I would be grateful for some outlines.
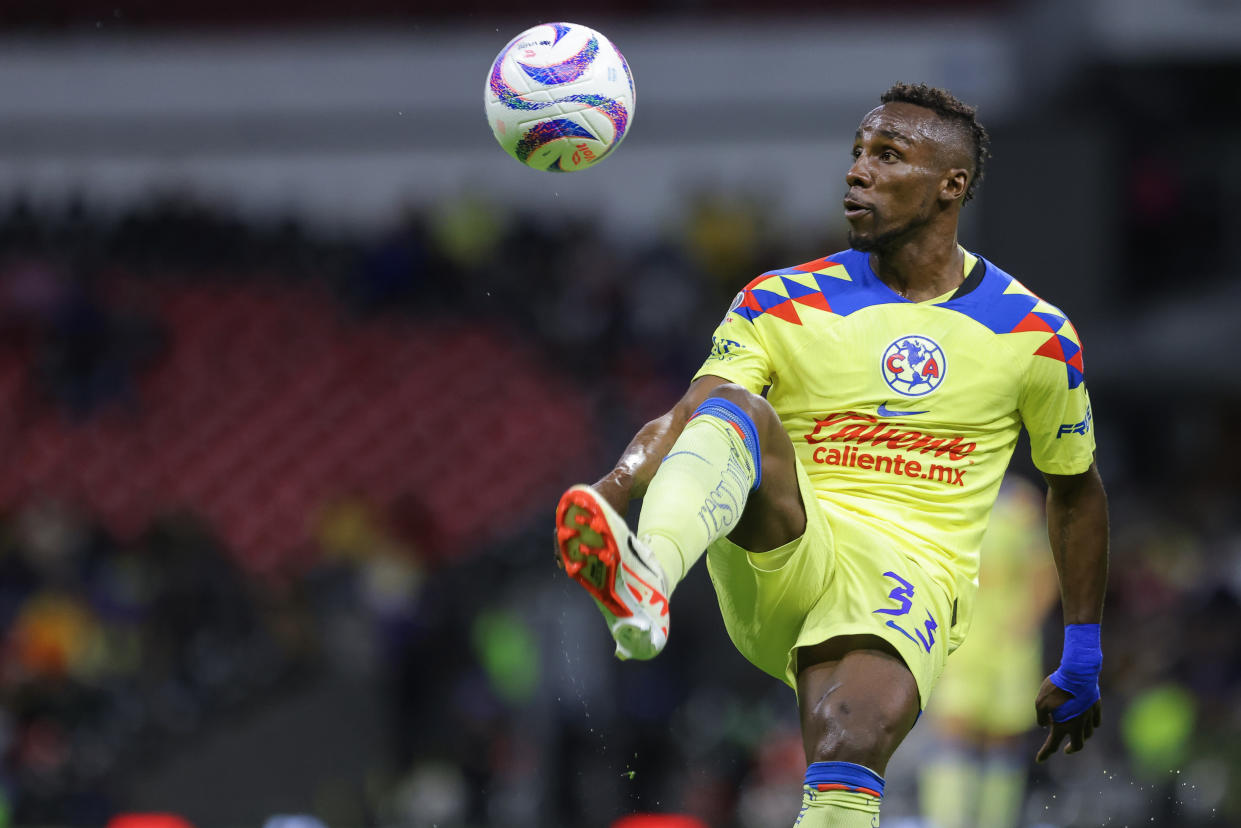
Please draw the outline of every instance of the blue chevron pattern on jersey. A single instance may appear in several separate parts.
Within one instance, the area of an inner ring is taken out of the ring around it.
[[[890,290],[871,273],[866,260],[867,255],[853,250],[847,250],[804,265],[771,271],[760,276],[745,289],[746,299],[733,312],[750,321],[790,301],[800,304],[815,306],[841,316],[847,316],[859,310],[879,304],[905,301]],[[849,275],[848,280],[812,271],[842,265]],[[780,284],[787,293],[783,294],[756,285],[767,283],[772,276],[780,276]],[[789,277],[800,277],[804,280],[807,274],[811,276],[818,290]],[[820,297],[818,301],[809,301],[816,294]]]
[[[753,323],[759,316],[772,315],[794,324],[802,324],[797,305],[816,307],[839,316],[846,316],[868,307],[907,302],[885,285],[870,269],[869,254],[847,250],[799,266],[771,271],[754,280],[743,292],[742,299],[731,312]],[[1075,335],[1066,315],[1028,291],[1011,276],[985,260],[980,260],[985,268],[983,278],[974,289],[960,297],[941,302],[936,306],[963,314],[998,334],[1032,331],[1045,332],[1049,338],[1033,353],[1065,364],[1069,389],[1075,388],[1085,380],[1080,344],[1062,333],[1066,328]],[[843,267],[849,278],[822,273],[834,267]],[[809,273],[818,289],[802,284]]]
[[[963,297],[942,303],[941,307],[957,311],[977,321],[996,333],[1009,333],[1014,331],[1040,301],[1037,297],[1025,292],[1006,292],[1014,280],[1011,276],[986,262],[987,271],[982,281],[975,290]],[[1047,319],[1050,325],[1049,332],[1053,332],[1063,324],[1064,318]]]
[[[987,269],[983,279],[976,289],[962,297],[941,303],[941,307],[959,312],[982,324],[997,334],[1003,334],[1027,331],[1039,331],[1049,333],[1049,338],[1034,354],[1064,362],[1069,389],[1077,388],[1084,380],[1084,369],[1081,358],[1082,346],[1077,342],[1059,332],[1067,326],[1072,328],[1066,315],[1026,290],[1018,282],[1016,290],[1012,289],[1016,280],[1010,275],[984,260]],[[1041,303],[1044,308],[1035,311]]]

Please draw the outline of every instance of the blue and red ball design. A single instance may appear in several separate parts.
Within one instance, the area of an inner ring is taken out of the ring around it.
[[[529,164],[538,152],[554,142],[564,142],[566,152],[573,147],[578,147],[593,164],[613,149],[626,134],[631,120],[631,104],[598,92],[599,83],[589,73],[607,72],[609,85],[616,86],[619,79],[617,64],[624,75],[622,90],[627,89],[631,103],[634,95],[632,74],[622,55],[607,39],[590,29],[566,23],[553,23],[531,29],[511,41],[494,61],[488,77],[489,108],[498,139],[505,145],[506,118],[495,116],[495,108],[521,113],[558,112],[560,116],[541,120],[534,118],[520,123],[515,144],[511,143],[505,148],[522,163]],[[553,48],[576,27],[588,33],[583,45],[570,55],[550,64],[540,65],[530,62],[538,47]],[[586,109],[604,116],[611,127],[611,135],[599,134],[587,118],[577,116]],[[519,67],[530,88],[525,91],[518,90],[505,76],[505,64]],[[563,158],[558,157],[546,169],[561,172]],[[572,94],[556,95],[557,87],[564,87]],[[515,49],[523,49],[522,60],[512,54]],[[605,56],[610,66],[600,66],[602,52]],[[580,158],[575,154],[571,168],[577,168]],[[585,147],[580,140],[596,142],[593,147]],[[535,34],[549,28],[552,40],[545,34]]]

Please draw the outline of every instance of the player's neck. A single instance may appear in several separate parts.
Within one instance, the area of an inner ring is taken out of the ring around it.
[[[917,302],[938,297],[958,287],[964,280],[964,254],[954,234],[927,234],[889,249],[875,251],[870,254],[871,269],[888,287],[906,299]]]

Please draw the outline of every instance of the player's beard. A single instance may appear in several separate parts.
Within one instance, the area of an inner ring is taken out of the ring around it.
[[[887,252],[899,247],[930,221],[929,217],[918,216],[901,226],[889,229],[875,235],[863,235],[850,228],[847,237],[850,247],[861,252]]]

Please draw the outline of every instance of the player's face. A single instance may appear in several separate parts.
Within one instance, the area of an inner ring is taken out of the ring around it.
[[[846,176],[845,216],[850,225],[849,242],[853,248],[866,251],[887,249],[908,240],[936,215],[938,198],[944,181],[945,166],[943,160],[944,126],[932,110],[906,103],[889,103],[876,108],[863,119],[856,134],[852,149],[853,163]]]

